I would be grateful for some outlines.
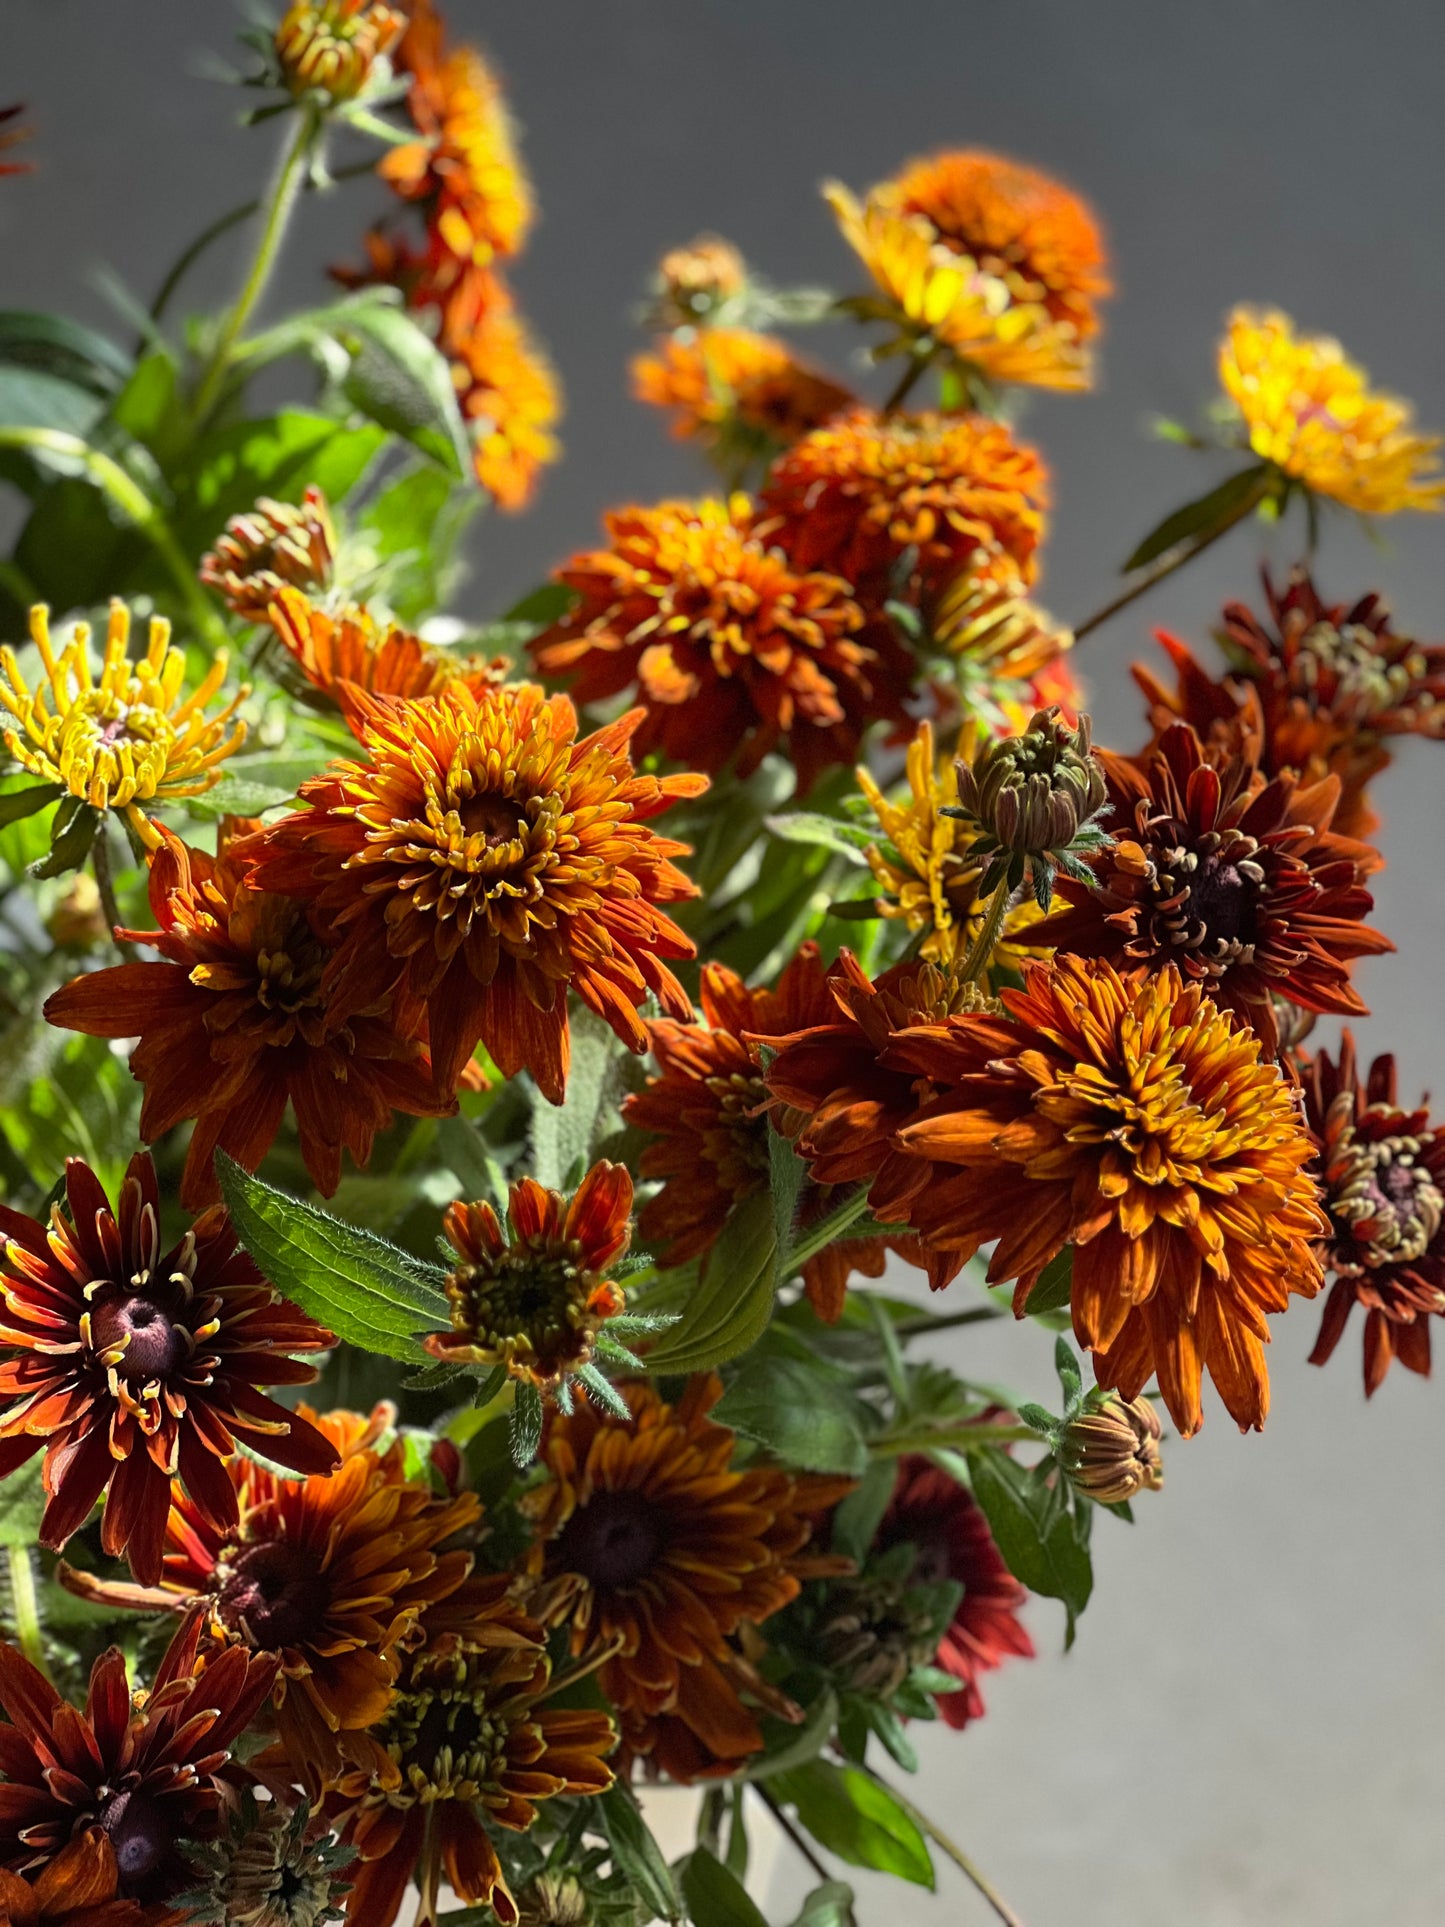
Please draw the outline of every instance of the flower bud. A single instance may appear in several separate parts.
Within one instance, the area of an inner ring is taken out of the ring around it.
[[[61,949],[86,950],[107,941],[111,933],[103,908],[99,889],[93,877],[86,871],[75,872],[70,883],[56,903],[45,925],[54,944]]]
[[[1125,1502],[1141,1491],[1162,1488],[1161,1423],[1151,1402],[1141,1397],[1127,1403],[1112,1394],[1094,1409],[1087,1409],[1062,1428],[1057,1449],[1058,1461],[1074,1487],[1101,1505]]]
[[[376,0],[293,0],[277,29],[274,44],[284,83],[294,96],[319,91],[334,104],[354,99],[366,87],[377,61],[389,53],[406,29],[406,16]]]
[[[865,1574],[839,1580],[831,1588],[816,1627],[816,1654],[844,1689],[886,1700],[903,1684],[912,1668],[931,1663],[938,1643],[938,1629],[930,1601],[912,1597],[913,1580]]]
[[[200,580],[220,593],[234,613],[248,621],[265,621],[269,606],[284,585],[310,592],[325,591],[332,586],[336,544],[335,532],[325,498],[320,488],[309,486],[299,506],[261,498],[252,509],[231,519],[212,550],[201,559]]]
[[[746,285],[746,267],[740,254],[732,244],[716,236],[702,235],[686,246],[671,250],[662,259],[658,267],[654,318],[660,326],[671,328],[694,326],[713,317],[718,309],[742,293]]]
[[[1021,856],[1054,856],[1066,850],[1080,831],[1104,806],[1107,794],[1103,773],[1092,754],[1089,717],[1081,717],[1076,730],[1061,721],[1057,705],[1036,713],[1022,736],[985,740],[972,765],[957,765],[960,806],[999,848]]]
[[[586,1891],[572,1875],[542,1873],[518,1895],[518,1927],[586,1927],[591,1918]]]

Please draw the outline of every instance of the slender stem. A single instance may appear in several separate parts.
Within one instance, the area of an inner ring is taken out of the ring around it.
[[[827,1883],[832,1877],[828,1869],[787,1816],[780,1804],[763,1783],[752,1782],[752,1789],[764,1803],[785,1836],[821,1882]]]
[[[916,1452],[941,1449],[966,1449],[977,1446],[1042,1441],[1043,1434],[1022,1423],[1011,1425],[978,1423],[952,1426],[921,1427],[911,1431],[882,1434],[868,1441],[869,1455],[876,1458],[894,1457]]]
[[[313,149],[320,122],[316,109],[306,104],[299,110],[296,129],[283,156],[276,178],[267,198],[265,219],[249,273],[236,300],[224,320],[197,388],[193,416],[197,424],[204,422],[214,406],[230,366],[232,352],[273,271],[302,180]]]
[[[134,946],[115,934],[122,921],[116,896],[110,858],[107,820],[103,818],[96,832],[91,848],[92,866],[109,935],[127,963],[135,961],[138,953]]]
[[[865,1765],[864,1769],[874,1781],[884,1788],[927,1837],[950,1858],[990,1906],[997,1918],[1009,1927],[1025,1927],[1022,1921],[973,1861],[942,1828],[872,1768]]]
[[[861,1188],[835,1210],[807,1231],[779,1265],[778,1277],[782,1279],[793,1275],[813,1256],[847,1234],[850,1228],[868,1213],[867,1186]]]
[[[959,983],[975,982],[982,976],[996,946],[1002,930],[1011,890],[1007,874],[996,887],[990,899],[984,920],[959,972]]]
[[[25,1657],[44,1675],[49,1678],[45,1657],[32,1553],[28,1546],[12,1545],[7,1550],[11,1597],[19,1646]]]
[[[889,415],[899,410],[917,382],[932,363],[938,352],[938,344],[930,344],[929,348],[920,351],[916,346],[910,353],[902,373],[883,406],[883,415]]]
[[[1006,1315],[997,1305],[983,1305],[940,1316],[929,1316],[915,1320],[902,1320],[894,1327],[896,1335],[902,1338],[918,1336],[930,1336],[935,1333],[973,1324],[990,1321]]]
[[[159,323],[178,286],[190,269],[217,239],[258,212],[261,204],[259,199],[252,199],[222,215],[201,232],[181,253],[162,282],[149,310],[152,320]]]
[[[439,1893],[441,1870],[435,1824],[436,1806],[431,1804],[426,1810],[427,1814],[424,1837],[417,1867],[414,1873],[418,1890],[418,1903],[413,1919],[413,1927],[435,1927],[438,1919]]]
[[[1211,546],[1252,512],[1268,493],[1269,477],[1265,474],[1256,492],[1245,494],[1237,505],[1220,521],[1197,536],[1175,547],[1138,572],[1133,583],[1074,628],[1074,639],[1078,642]]]

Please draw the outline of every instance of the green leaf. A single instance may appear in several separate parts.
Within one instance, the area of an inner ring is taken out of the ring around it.
[[[636,1890],[644,1905],[669,1922],[677,1922],[682,1916],[682,1904],[667,1863],[643,1817],[637,1801],[630,1789],[619,1781],[594,1803],[600,1816],[601,1828],[611,1846],[615,1865]]]
[[[37,1544],[40,1522],[47,1501],[41,1472],[45,1456],[41,1440],[37,1439],[35,1455],[0,1482],[0,1547],[33,1547]]]
[[[766,1919],[736,1877],[703,1845],[694,1849],[683,1864],[682,1887],[690,1918],[696,1927],[769,1927]]]
[[[807,1167],[792,1142],[776,1129],[768,1128],[770,1196],[772,1201],[775,1234],[778,1251],[786,1251],[791,1247],[800,1194],[807,1176]]]
[[[916,1774],[919,1764],[918,1756],[908,1737],[903,1722],[891,1708],[876,1702],[866,1702],[866,1714],[871,1728],[895,1762],[907,1772]]]
[[[113,403],[109,419],[151,452],[164,468],[169,468],[184,445],[191,426],[180,400],[177,363],[167,350],[158,350],[145,356]]]
[[[870,1463],[856,1403],[845,1386],[823,1377],[804,1360],[785,1355],[757,1356],[742,1367],[712,1414],[718,1423],[727,1425],[765,1447],[786,1464],[810,1471],[860,1475]]]
[[[927,1845],[916,1824],[886,1788],[856,1768],[841,1768],[820,1759],[772,1781],[772,1792],[795,1808],[799,1822],[818,1842],[849,1864],[873,1868],[930,1889],[934,1886],[934,1870]]]
[[[0,310],[0,362],[16,367],[35,369],[90,389],[99,396],[111,395],[129,376],[133,362],[126,352],[98,332],[60,316],[41,312]]]
[[[299,502],[306,486],[315,482],[332,502],[342,501],[385,444],[385,431],[372,424],[348,425],[318,411],[292,408],[258,420],[227,425],[207,435],[188,474],[182,478],[184,493],[176,512],[176,532],[184,552],[198,557],[209,546],[229,518],[249,508],[261,494],[286,502]]]
[[[529,1380],[517,1380],[509,1426],[509,1442],[514,1465],[523,1470],[534,1461],[540,1447],[544,1415],[541,1393]]]
[[[438,1121],[437,1148],[440,1156],[451,1169],[471,1201],[491,1203],[500,1216],[505,1215],[508,1198],[508,1186],[502,1166],[492,1154],[473,1123],[462,1114]]]
[[[563,583],[547,582],[530,592],[504,613],[503,621],[530,624],[537,628],[547,627],[565,617],[578,599],[578,592]]]
[[[562,1105],[552,1105],[538,1091],[534,1098],[531,1122],[532,1175],[547,1188],[561,1190],[572,1181],[571,1174],[578,1165],[586,1169],[609,1070],[617,1046],[611,1029],[590,1011],[576,1011],[571,1020],[571,1061]]]
[[[224,1199],[244,1245],[264,1275],[280,1291],[347,1342],[408,1363],[430,1363],[416,1334],[450,1327],[449,1307],[440,1287],[445,1274],[369,1232],[344,1223],[254,1177],[223,1152],[216,1153],[216,1168]]]
[[[54,877],[79,868],[85,862],[104,819],[104,812],[94,808],[80,798],[67,795],[58,805],[51,826],[51,843],[48,853],[30,866],[29,875],[37,879]]]
[[[622,1395],[598,1369],[595,1365],[586,1364],[573,1375],[585,1388],[600,1408],[625,1421],[631,1421],[631,1409]]]
[[[60,1032],[38,1020],[28,1044],[7,1036],[0,1060],[0,1087],[6,1107],[0,1117],[5,1142],[27,1172],[42,1197],[62,1177],[66,1156],[84,1157],[113,1198],[136,1144],[140,1091],[125,1062],[105,1040]]]
[[[1127,574],[1144,566],[1186,542],[1209,539],[1222,532],[1245,515],[1269,493],[1274,472],[1269,464],[1259,463],[1237,472],[1204,496],[1171,513],[1144,538],[1125,562],[1122,573]]]
[[[104,410],[104,402],[93,390],[56,375],[36,369],[0,366],[0,420],[6,427],[37,427],[55,429],[85,438]]]
[[[1055,1354],[1055,1366],[1064,1393],[1066,1414],[1071,1416],[1083,1400],[1083,1384],[1082,1373],[1078,1358],[1066,1338],[1061,1335],[1056,1339]]]
[[[295,791],[251,781],[227,773],[210,791],[185,799],[187,814],[203,820],[218,820],[223,816],[258,817],[270,810],[284,806],[294,800]]]
[[[862,1565],[892,1497],[897,1480],[897,1464],[893,1459],[879,1458],[869,1461],[858,1486],[837,1507],[833,1516],[832,1544],[835,1550]]]
[[[419,462],[370,501],[363,514],[364,535],[381,561],[385,600],[403,621],[414,625],[447,602],[456,577],[455,549],[466,523],[482,504],[482,493],[469,482],[462,483],[430,462]]]
[[[4,827],[30,816],[58,798],[62,792],[58,785],[42,783],[0,794],[0,827]]]
[[[707,1270],[685,1307],[681,1317],[646,1357],[647,1369],[654,1375],[706,1371],[747,1351],[766,1328],[773,1306],[777,1252],[770,1195],[760,1191],[742,1200],[735,1208],[708,1259]]]
[[[779,1720],[764,1717],[763,1726],[768,1738],[767,1751],[749,1760],[740,1777],[748,1781],[763,1781],[815,1760],[830,1740],[837,1720],[838,1709],[836,1695],[831,1687],[825,1687],[809,1707],[804,1723],[792,1727]]]
[[[763,820],[774,836],[785,842],[821,847],[845,856],[855,865],[867,868],[865,851],[880,840],[879,834],[816,812],[796,812],[768,816]]]
[[[343,386],[349,399],[376,424],[407,439],[431,459],[460,478],[469,472],[471,449],[448,362],[435,343],[401,308],[372,301],[360,303],[336,314],[327,331],[351,355],[351,366]]]
[[[791,1923],[791,1927],[857,1927],[854,1911],[855,1897],[852,1888],[840,1881],[829,1881],[814,1889],[806,1898],[802,1910]]]
[[[1072,1286],[1073,1246],[1065,1246],[1043,1269],[1029,1294],[1025,1308],[1027,1313],[1034,1316],[1064,1309],[1069,1305]]]
[[[1088,1547],[1082,1543],[1073,1513],[1059,1499],[1057,1486],[1040,1482],[1032,1473],[1001,1451],[976,1451],[967,1453],[973,1493],[983,1510],[1000,1553],[1015,1576],[1033,1592],[1060,1599],[1067,1609],[1071,1639],[1074,1620],[1087,1604],[1094,1583]]]

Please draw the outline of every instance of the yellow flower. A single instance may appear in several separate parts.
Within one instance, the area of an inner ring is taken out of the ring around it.
[[[941,770],[936,760],[932,724],[924,721],[910,745],[906,760],[907,797],[891,802],[866,768],[856,770],[857,781],[890,845],[872,845],[866,854],[879,890],[878,907],[884,918],[903,921],[919,941],[917,954],[947,970],[965,955],[987,906],[976,894],[986,861],[972,852],[977,832],[965,822],[941,815],[941,807],[958,801],[953,761],[945,758]],[[1008,928],[1014,933],[1040,918],[1031,899],[1011,913]],[[1017,962],[1015,951],[1005,944],[995,953],[1000,961]]]
[[[406,27],[406,16],[375,0],[294,0],[277,28],[274,44],[286,86],[297,96],[315,90],[335,104],[355,98],[365,87],[377,62],[395,47]]]
[[[886,299],[887,310],[914,337],[933,337],[994,381],[1027,383],[1060,389],[1083,389],[1089,385],[1089,362],[1075,321],[1054,318],[1043,301],[1021,293],[1002,275],[988,270],[970,255],[948,245],[925,216],[907,211],[883,190],[874,190],[863,203],[839,183],[830,183],[824,191],[846,240],[854,248]]]
[[[1029,682],[1060,660],[1073,646],[1074,635],[1027,598],[1022,581],[1008,566],[1008,558],[982,549],[943,586],[929,611],[931,640],[939,650],[989,682]]]
[[[1445,486],[1434,461],[1442,439],[1411,433],[1412,411],[1404,400],[1370,391],[1365,371],[1348,359],[1339,343],[1329,337],[1296,337],[1291,319],[1279,311],[1239,307],[1232,313],[1218,354],[1221,383],[1244,417],[1253,451],[1311,489],[1363,514],[1439,510]]]
[[[122,602],[113,599],[99,680],[89,656],[90,624],[77,621],[69,641],[57,656],[50,637],[48,608],[39,604],[31,610],[30,629],[46,678],[31,692],[11,647],[0,648],[0,704],[15,721],[2,735],[9,754],[27,771],[97,808],[120,810],[148,850],[158,849],[162,836],[140,805],[204,792],[220,781],[220,764],[240,746],[247,732],[243,721],[225,728],[249,690],[240,689],[217,715],[207,718],[204,708],[224,682],[228,658],[221,651],[192,695],[181,700],[186,660],[170,646],[170,624],[152,617],[146,656],[129,661],[130,612]]]

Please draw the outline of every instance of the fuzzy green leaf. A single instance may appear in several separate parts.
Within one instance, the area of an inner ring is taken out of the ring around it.
[[[571,1060],[563,1103],[554,1106],[537,1091],[534,1099],[531,1122],[531,1174],[545,1187],[561,1190],[572,1181],[571,1174],[579,1167],[586,1170],[611,1065],[617,1046],[613,1031],[590,1011],[579,1011],[571,1019]]]
[[[802,1910],[791,1923],[791,1927],[856,1927],[855,1898],[852,1888],[845,1883],[837,1881],[828,1881],[813,1890],[806,1898]]]
[[[708,1259],[707,1270],[677,1322],[647,1356],[647,1369],[655,1375],[706,1371],[749,1350],[766,1327],[773,1307],[777,1251],[771,1197],[764,1191],[743,1199],[732,1213]]]
[[[42,1474],[45,1452],[38,1448],[32,1458],[0,1482],[0,1547],[33,1547],[37,1544],[40,1522],[46,1503]]]
[[[616,1866],[634,1886],[644,1905],[670,1923],[682,1918],[682,1905],[668,1864],[651,1833],[631,1789],[619,1782],[596,1800],[595,1805],[600,1818],[600,1829],[609,1841]]]
[[[816,812],[794,812],[767,816],[764,823],[774,836],[785,842],[821,847],[847,857],[853,864],[867,868],[865,851],[880,840],[877,833]]]
[[[714,1419],[762,1445],[786,1464],[810,1471],[860,1475],[868,1465],[868,1454],[855,1401],[843,1386],[821,1375],[804,1360],[787,1355],[757,1356],[744,1365],[713,1412]]]
[[[517,1380],[510,1419],[509,1440],[514,1465],[523,1470],[534,1461],[540,1446],[544,1415],[543,1399],[537,1387],[527,1380]]]

